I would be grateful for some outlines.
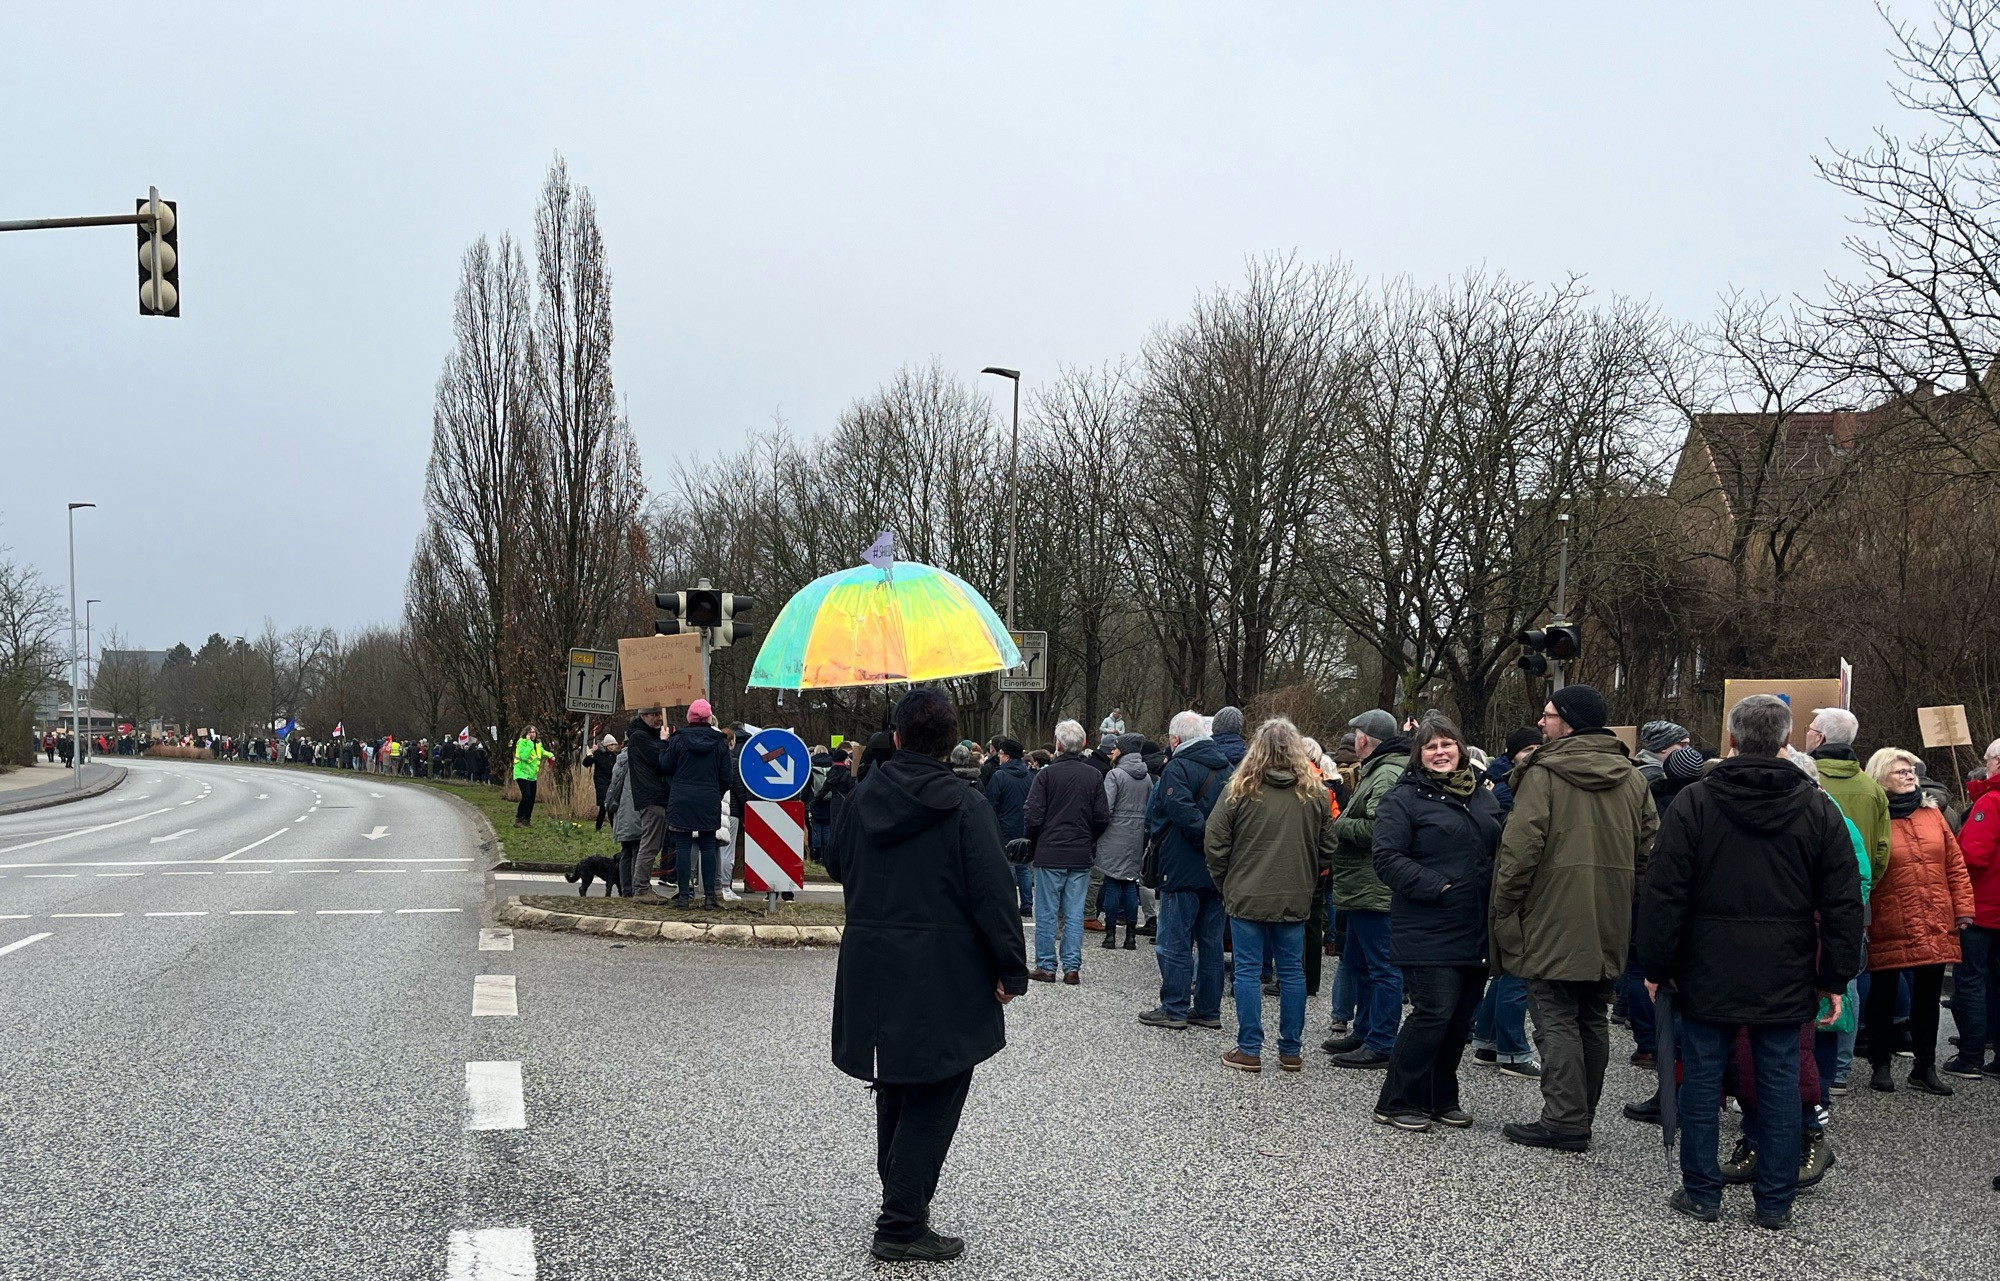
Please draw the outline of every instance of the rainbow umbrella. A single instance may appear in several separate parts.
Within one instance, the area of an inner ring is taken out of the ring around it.
[[[896,561],[888,572],[869,564],[819,577],[786,602],[761,649],[748,683],[752,687],[803,689],[925,682],[1007,669],[1021,664],[1021,655],[995,611],[973,588],[951,573],[926,564]]]

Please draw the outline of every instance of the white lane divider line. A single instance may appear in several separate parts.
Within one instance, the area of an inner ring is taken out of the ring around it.
[[[215,862],[225,862],[258,847],[290,830],[289,825],[258,840],[218,858]]]
[[[209,914],[205,911],[159,911],[145,913],[146,917],[152,918],[157,917],[202,917]]]
[[[478,950],[485,951],[514,951],[514,937],[510,928],[481,928],[479,937]]]
[[[305,869],[286,869],[287,874],[337,874],[342,870],[335,868]]]
[[[271,875],[276,873],[271,869],[231,869],[222,873],[232,875]]]
[[[84,828],[0,849],[0,855],[76,837],[143,820],[169,811],[172,807],[168,806],[128,818]]]
[[[24,879],[75,879],[79,874],[74,873],[66,874],[36,873],[25,873]]]
[[[16,915],[0,915],[0,920],[18,920],[33,919],[31,914],[20,914]]]
[[[191,875],[209,875],[216,874],[211,871],[204,870],[196,871],[167,871],[160,873],[163,875],[186,876]]]
[[[105,919],[116,918],[124,916],[125,912],[111,912],[109,913],[50,913],[51,919]]]
[[[310,816],[310,811],[306,814],[301,815],[294,821],[299,822],[306,821]]]
[[[473,1061],[466,1064],[467,1129],[472,1132],[526,1129],[524,1096],[520,1061]]]
[[[112,878],[143,877],[146,873],[138,872],[116,872],[112,873],[98,873],[94,874],[94,878]]]
[[[396,914],[457,914],[463,910],[456,907],[433,907],[431,908],[413,908],[397,909]]]
[[[483,974],[475,976],[472,1011],[473,1017],[514,1017],[518,1016],[516,979],[515,975]]]
[[[231,910],[229,914],[233,916],[256,916],[295,915],[297,911],[288,909],[240,909]]]
[[[9,944],[0,947],[0,957],[26,947],[52,936],[49,931],[28,936]],[[526,1275],[533,1276],[532,1270]],[[518,1065],[515,1065],[517,1069],[518,1078]]]
[[[383,909],[320,909],[314,914],[321,915],[367,915],[382,914]]]
[[[449,1236],[446,1281],[536,1281],[533,1230],[525,1227],[454,1229]]]
[[[407,873],[409,869],[399,868],[364,868],[355,870],[359,873],[386,874],[402,874]]]

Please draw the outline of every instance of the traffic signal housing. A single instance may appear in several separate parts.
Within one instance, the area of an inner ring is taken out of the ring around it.
[[[712,632],[711,648],[722,648],[748,639],[755,633],[751,626],[734,620],[737,614],[751,612],[756,604],[753,597],[721,592],[720,619]]]
[[[1580,628],[1569,622],[1552,622],[1544,628],[1529,628],[1517,633],[1515,640],[1526,650],[1517,660],[1517,667],[1532,676],[1545,676],[1549,674],[1552,662],[1574,661],[1580,655]]]
[[[140,315],[179,317],[178,276],[177,207],[174,201],[158,200],[158,226],[140,223],[137,229]],[[137,199],[135,213],[149,214],[156,204],[152,197]]]
[[[754,598],[703,587],[688,590],[656,593],[654,599],[658,615],[655,625],[656,634],[675,635],[708,631],[711,648],[724,648],[736,642],[749,639],[754,633],[752,626],[734,621],[735,614],[748,612],[756,606]]]

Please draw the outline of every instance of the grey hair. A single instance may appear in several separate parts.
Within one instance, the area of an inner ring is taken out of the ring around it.
[[[1806,753],[1787,747],[1784,757],[1793,765],[1817,784],[1820,780],[1817,760]]]
[[[1169,728],[1169,735],[1185,742],[1205,736],[1204,718],[1199,712],[1192,710],[1185,710],[1173,715]]]
[[[1728,717],[1729,732],[1740,754],[1752,756],[1775,756],[1785,747],[1793,725],[1792,711],[1789,704],[1774,695],[1760,694],[1744,698],[1731,708]],[[1833,709],[1826,709],[1819,714],[1823,716]]]
[[[1852,712],[1842,708],[1823,708],[1816,711],[1810,727],[1820,733],[1829,744],[1851,746],[1858,736],[1859,722]]]
[[[972,762],[972,750],[962,743],[953,748],[950,754],[950,764],[955,767],[969,766]]]
[[[1074,720],[1063,720],[1054,727],[1054,736],[1059,752],[1066,754],[1081,753],[1087,740],[1085,732],[1080,723]]]
[[[1997,738],[1986,747],[1984,755],[1984,759],[1992,759],[1996,757],[2000,757],[2000,738]]]

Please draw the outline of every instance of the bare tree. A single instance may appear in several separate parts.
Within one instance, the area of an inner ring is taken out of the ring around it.
[[[64,664],[64,648],[60,643],[61,608],[57,591],[31,567],[7,557],[5,548],[0,548],[0,766],[20,766],[33,760],[28,741],[38,697],[57,676]]]

